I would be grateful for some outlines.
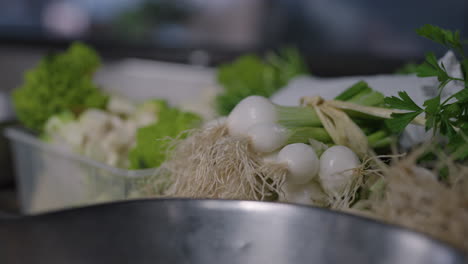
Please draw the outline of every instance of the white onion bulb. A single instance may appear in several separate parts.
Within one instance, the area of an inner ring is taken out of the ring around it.
[[[319,169],[319,160],[313,148],[308,145],[301,143],[294,143],[286,146],[278,153],[278,157],[277,161],[280,163],[286,163],[289,171],[288,180],[290,183],[297,184],[303,184],[310,181],[316,176]]]
[[[272,123],[261,123],[251,126],[247,131],[247,136],[250,138],[252,147],[256,152],[265,153],[269,153],[274,151],[280,148],[286,144],[288,137],[288,133],[287,129],[279,125]]]
[[[350,149],[344,146],[334,146],[327,149],[320,157],[320,165],[319,176],[321,184],[326,193],[333,194],[341,193],[351,182],[354,174],[353,169],[360,167],[360,162],[358,156]]]
[[[262,123],[274,123],[277,119],[277,115],[276,111],[275,106],[270,100],[264,97],[260,96],[249,96],[244,99],[236,105],[236,107],[232,110],[227,119],[227,123],[229,134],[233,136],[238,136],[245,135],[250,127],[255,124]]]

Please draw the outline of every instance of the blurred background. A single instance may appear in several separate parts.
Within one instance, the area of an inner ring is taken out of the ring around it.
[[[353,1],[343,0],[14,0],[0,0],[0,93],[0,118],[5,126],[13,117],[8,98],[10,91],[21,84],[24,71],[32,66],[45,54],[53,50],[66,48],[72,40],[81,40],[94,46],[107,62],[130,57],[208,66],[215,66],[248,52],[262,53],[289,45],[297,47],[304,56],[312,73],[319,76],[335,76],[384,73],[390,73],[407,62],[421,60],[425,52],[430,50],[442,55],[444,49],[416,35],[415,29],[425,24],[432,24],[451,29],[459,29],[464,38],[468,38],[468,0],[395,0],[391,1],[357,0]],[[13,184],[11,166],[7,152],[7,142],[0,142],[2,149],[0,187],[10,188]]]
[[[59,46],[76,39],[84,40],[96,46],[107,57],[133,56],[173,61],[215,64],[241,53],[251,51],[260,52],[287,44],[297,46],[307,57],[313,70],[319,75],[343,75],[390,71],[395,64],[403,60],[420,58],[425,51],[440,48],[416,35],[414,29],[427,23],[460,30],[464,35],[468,22],[468,2],[464,0],[406,0],[383,1],[361,0],[354,1],[338,0],[126,0],[20,0],[14,1],[0,0],[0,40],[3,45],[36,47]],[[382,64],[372,64],[376,60],[387,61]]]

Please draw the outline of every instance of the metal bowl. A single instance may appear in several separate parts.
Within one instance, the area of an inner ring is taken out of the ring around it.
[[[89,264],[118,263],[201,263],[206,264],[217,263],[284,263],[288,264],[305,263],[409,263],[416,264],[445,263],[464,263],[464,257],[462,253],[442,243],[415,232],[355,216],[322,209],[285,204],[249,201],[189,200],[147,200],[116,203],[63,211],[42,215],[0,221],[0,263],[85,263]]]

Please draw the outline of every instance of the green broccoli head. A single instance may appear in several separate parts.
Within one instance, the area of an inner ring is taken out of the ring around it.
[[[159,111],[158,121],[155,123],[138,129],[136,137],[136,146],[129,152],[130,169],[141,169],[158,167],[166,158],[170,145],[170,139],[178,137],[183,138],[186,136],[182,132],[196,127],[200,125],[202,120],[200,116],[190,112],[186,112],[173,108],[164,108]]]
[[[79,111],[90,107],[99,108],[104,107],[107,101],[107,96],[101,92],[93,82],[93,74],[100,65],[100,59],[95,51],[83,44],[79,43],[73,43],[68,50],[62,53],[47,56],[41,60],[35,68],[26,73],[23,85],[14,91],[12,97],[15,110],[19,120],[28,128],[32,129],[39,132],[43,130],[45,122],[53,115],[66,111]]]

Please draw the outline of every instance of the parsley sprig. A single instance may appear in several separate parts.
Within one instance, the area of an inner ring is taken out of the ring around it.
[[[434,134],[440,134],[446,136],[449,141],[448,146],[456,158],[460,159],[464,159],[468,158],[468,60],[465,54],[463,45],[464,43],[460,38],[460,32],[447,30],[433,25],[426,25],[415,31],[420,35],[444,46],[449,49],[454,51],[461,62],[462,78],[452,76],[448,73],[444,64],[438,62],[435,54],[431,52],[426,54],[424,62],[416,68],[416,74],[420,77],[436,77],[439,83],[438,88],[438,94],[434,97],[429,99],[424,102],[423,106],[418,106],[409,96],[406,92],[399,92],[398,97],[394,96],[385,98],[385,102],[390,108],[405,110],[409,112],[392,114],[392,118],[385,121],[393,132],[402,132],[410,122],[420,114],[424,114],[426,118],[426,130],[432,129]],[[464,83],[464,89],[461,90],[442,101],[441,95],[443,90],[447,84],[454,81],[458,81]]]

